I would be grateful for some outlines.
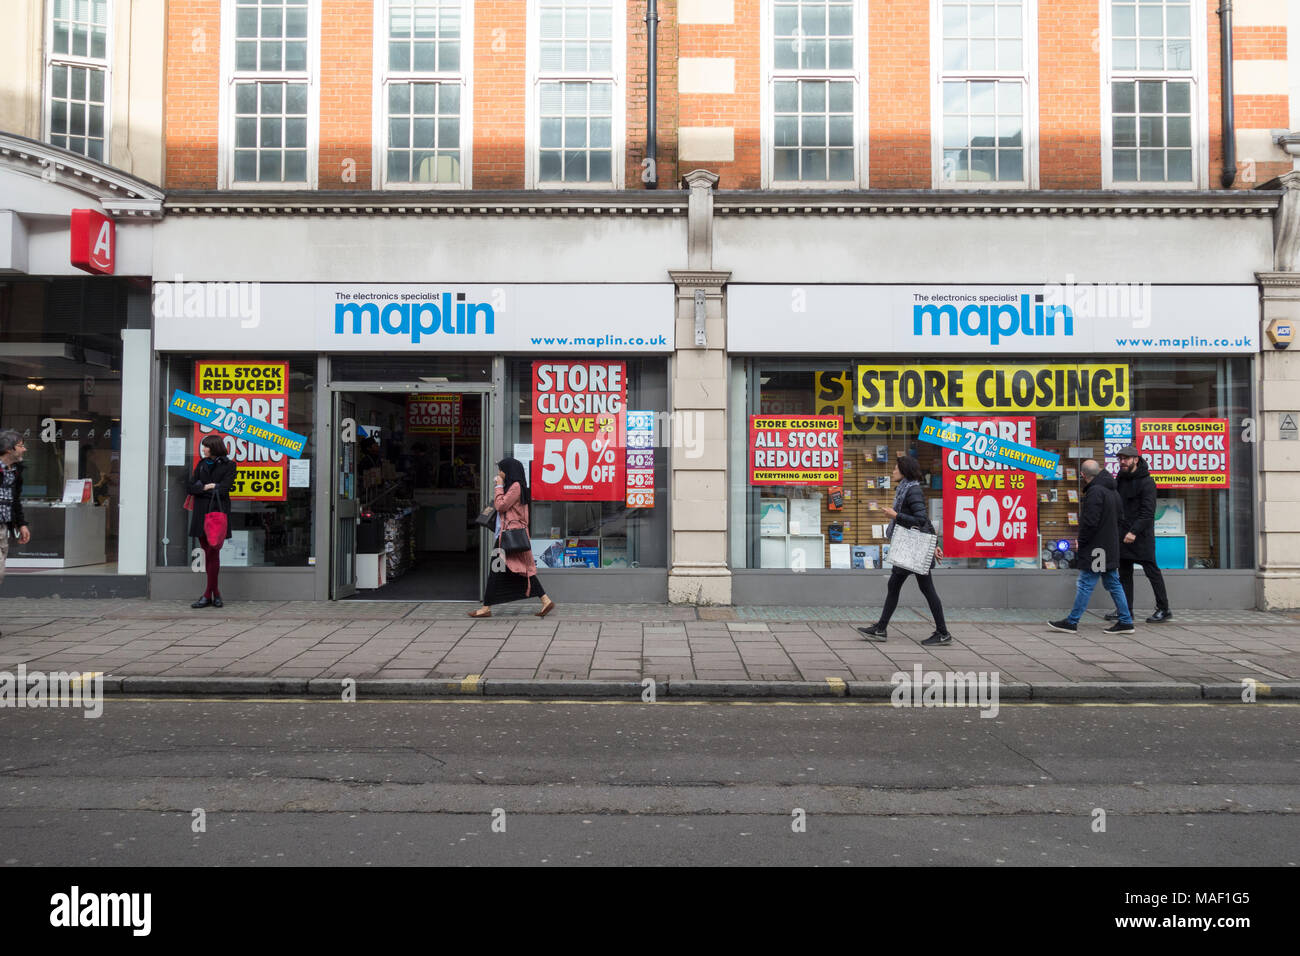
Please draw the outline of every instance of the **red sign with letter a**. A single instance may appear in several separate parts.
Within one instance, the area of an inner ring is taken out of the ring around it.
[[[92,209],[77,209],[71,211],[71,265],[91,273],[109,275],[114,274],[116,245],[114,221]]]

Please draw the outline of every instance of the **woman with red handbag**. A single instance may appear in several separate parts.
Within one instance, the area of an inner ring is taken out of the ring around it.
[[[192,604],[192,608],[222,607],[223,603],[218,586],[220,562],[219,554],[224,542],[232,536],[229,526],[230,502],[229,496],[236,473],[236,464],[229,459],[224,439],[212,433],[203,439],[200,446],[201,459],[196,465],[188,485],[188,490],[193,499],[192,513],[189,534],[199,540],[204,553],[207,584],[203,597]]]
[[[468,613],[471,618],[491,617],[491,605],[533,597],[541,598],[542,608],[535,616],[544,617],[554,609],[555,603],[546,593],[536,573],[536,564],[528,538],[530,496],[524,465],[515,458],[507,457],[498,462],[499,471],[496,477],[493,503],[497,513],[491,568],[485,590],[482,608]]]

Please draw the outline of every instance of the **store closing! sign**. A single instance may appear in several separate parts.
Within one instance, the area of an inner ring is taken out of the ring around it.
[[[413,435],[426,434],[449,435],[458,434],[462,415],[462,395],[458,393],[421,393],[408,396],[406,402],[407,433]]]
[[[570,501],[626,501],[627,488],[625,483],[626,453],[620,442],[620,426],[626,406],[626,363],[620,362],[576,361],[541,361],[533,363],[533,445],[541,454],[532,461],[531,494],[535,500]]]
[[[289,366],[287,362],[195,362],[195,394],[248,418],[286,429],[288,420]],[[204,435],[212,433],[225,434],[228,453],[237,466],[231,498],[270,501],[287,500],[287,457],[285,453],[247,439],[196,423],[194,443],[196,450]]]
[[[946,558],[1001,558],[1038,557],[1036,476],[978,455],[950,449],[944,456],[943,497],[943,547]],[[1036,420],[1032,417],[998,417],[971,419],[944,418],[944,425],[954,425],[1022,446],[1034,446]]]
[[[844,420],[838,416],[758,416],[750,416],[750,439],[751,485],[838,485],[842,481]]]
[[[1015,365],[860,365],[857,369],[856,409],[857,413],[896,414],[971,412],[998,413],[1084,411],[1127,411],[1130,406],[1128,365],[1103,364]]]
[[[1230,445],[1227,419],[1168,419],[1140,418],[1135,422],[1136,445],[1146,461],[1152,478],[1158,487],[1197,487],[1226,489],[1230,487]]]

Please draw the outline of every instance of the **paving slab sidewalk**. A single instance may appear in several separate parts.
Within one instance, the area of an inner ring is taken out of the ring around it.
[[[0,670],[102,672],[123,691],[184,692],[303,692],[314,685],[329,692],[347,678],[396,693],[588,693],[601,681],[612,697],[636,694],[647,677],[681,693],[771,696],[882,694],[896,672],[997,672],[1004,687],[1040,688],[1027,696],[1164,697],[1169,696],[1230,697],[1246,678],[1258,682],[1267,696],[1300,695],[1300,614],[1231,610],[1178,611],[1170,624],[1138,625],[1134,636],[1106,635],[1100,612],[1086,615],[1076,635],[1048,630],[1049,611],[957,608],[950,612],[951,646],[931,648],[919,644],[933,628],[915,609],[899,609],[885,644],[864,642],[854,626],[874,621],[876,607],[689,607],[669,605],[565,605],[544,620],[533,616],[531,603],[500,607],[492,619],[468,620],[464,603],[366,602],[258,602],[195,611],[184,602],[137,600],[0,599]]]

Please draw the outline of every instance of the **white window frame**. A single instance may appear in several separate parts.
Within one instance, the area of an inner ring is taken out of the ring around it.
[[[52,0],[45,0],[44,29],[44,83],[42,101],[42,140],[52,145],[52,77],[54,65],[61,65],[102,69],[105,75],[104,88],[104,156],[98,161],[111,166],[112,100],[112,84],[115,32],[114,28],[115,0],[107,0],[106,21],[105,56],[102,60],[87,56],[83,57],[71,54],[54,54],[53,47],[54,6]]]
[[[763,0],[760,43],[761,93],[761,122],[760,135],[761,157],[760,182],[763,189],[831,191],[869,188],[869,131],[867,126],[868,82],[868,24],[865,0],[853,0],[853,26],[854,53],[852,69],[808,72],[797,70],[775,70],[773,52],[775,25],[774,0]],[[774,83],[779,80],[819,79],[824,78],[830,80],[851,79],[855,84],[854,107],[854,179],[825,182],[774,180],[775,155],[774,134]]]
[[[317,0],[308,0],[308,60],[306,72],[235,71],[235,0],[221,0],[221,31],[218,142],[217,188],[247,190],[314,190],[318,188],[319,174],[321,5]],[[235,125],[234,120],[234,87],[237,81],[306,82],[308,87],[307,148],[307,182],[234,182]]]
[[[461,14],[461,69],[458,73],[418,71],[390,73],[388,69],[388,48],[389,0],[374,0],[374,40],[375,88],[372,109],[372,189],[413,191],[446,190],[464,190],[473,188],[473,144],[474,0],[460,0]],[[425,183],[389,182],[387,177],[388,101],[387,87],[390,81],[407,82],[459,82],[461,89],[461,126],[460,130],[461,178],[458,183]]]
[[[1040,181],[1039,154],[1038,18],[1037,13],[1038,0],[1022,0],[1022,68],[1018,71],[988,70],[945,71],[943,67],[943,0],[931,0],[931,61],[932,67],[931,100],[932,188],[958,191],[1038,189]],[[945,181],[943,155],[943,85],[945,81],[1000,81],[1024,82],[1025,96],[1022,136],[1024,144],[1024,163],[1025,179],[1014,182],[984,181]]]
[[[606,73],[594,72],[572,73],[559,71],[540,75],[540,5],[538,0],[527,0],[526,98],[525,119],[525,188],[545,190],[581,190],[596,191],[625,188],[626,172],[626,114],[627,110],[626,63],[627,4],[621,0],[612,0],[612,31],[611,70]],[[567,80],[597,80],[613,82],[611,135],[612,145],[612,183],[540,182],[540,87],[543,82],[563,82]]]
[[[1194,0],[1191,4],[1192,38],[1192,68],[1188,72],[1125,70],[1118,74],[1112,71],[1113,32],[1112,15],[1112,0],[1099,0],[1102,43],[1100,53],[1101,85],[1101,107],[1102,185],[1104,189],[1147,190],[1196,190],[1209,188],[1209,139],[1207,63],[1207,29],[1205,5]],[[1112,81],[1144,80],[1189,80],[1192,85],[1192,176],[1190,182],[1153,182],[1131,181],[1116,182],[1113,177],[1113,140]]]

